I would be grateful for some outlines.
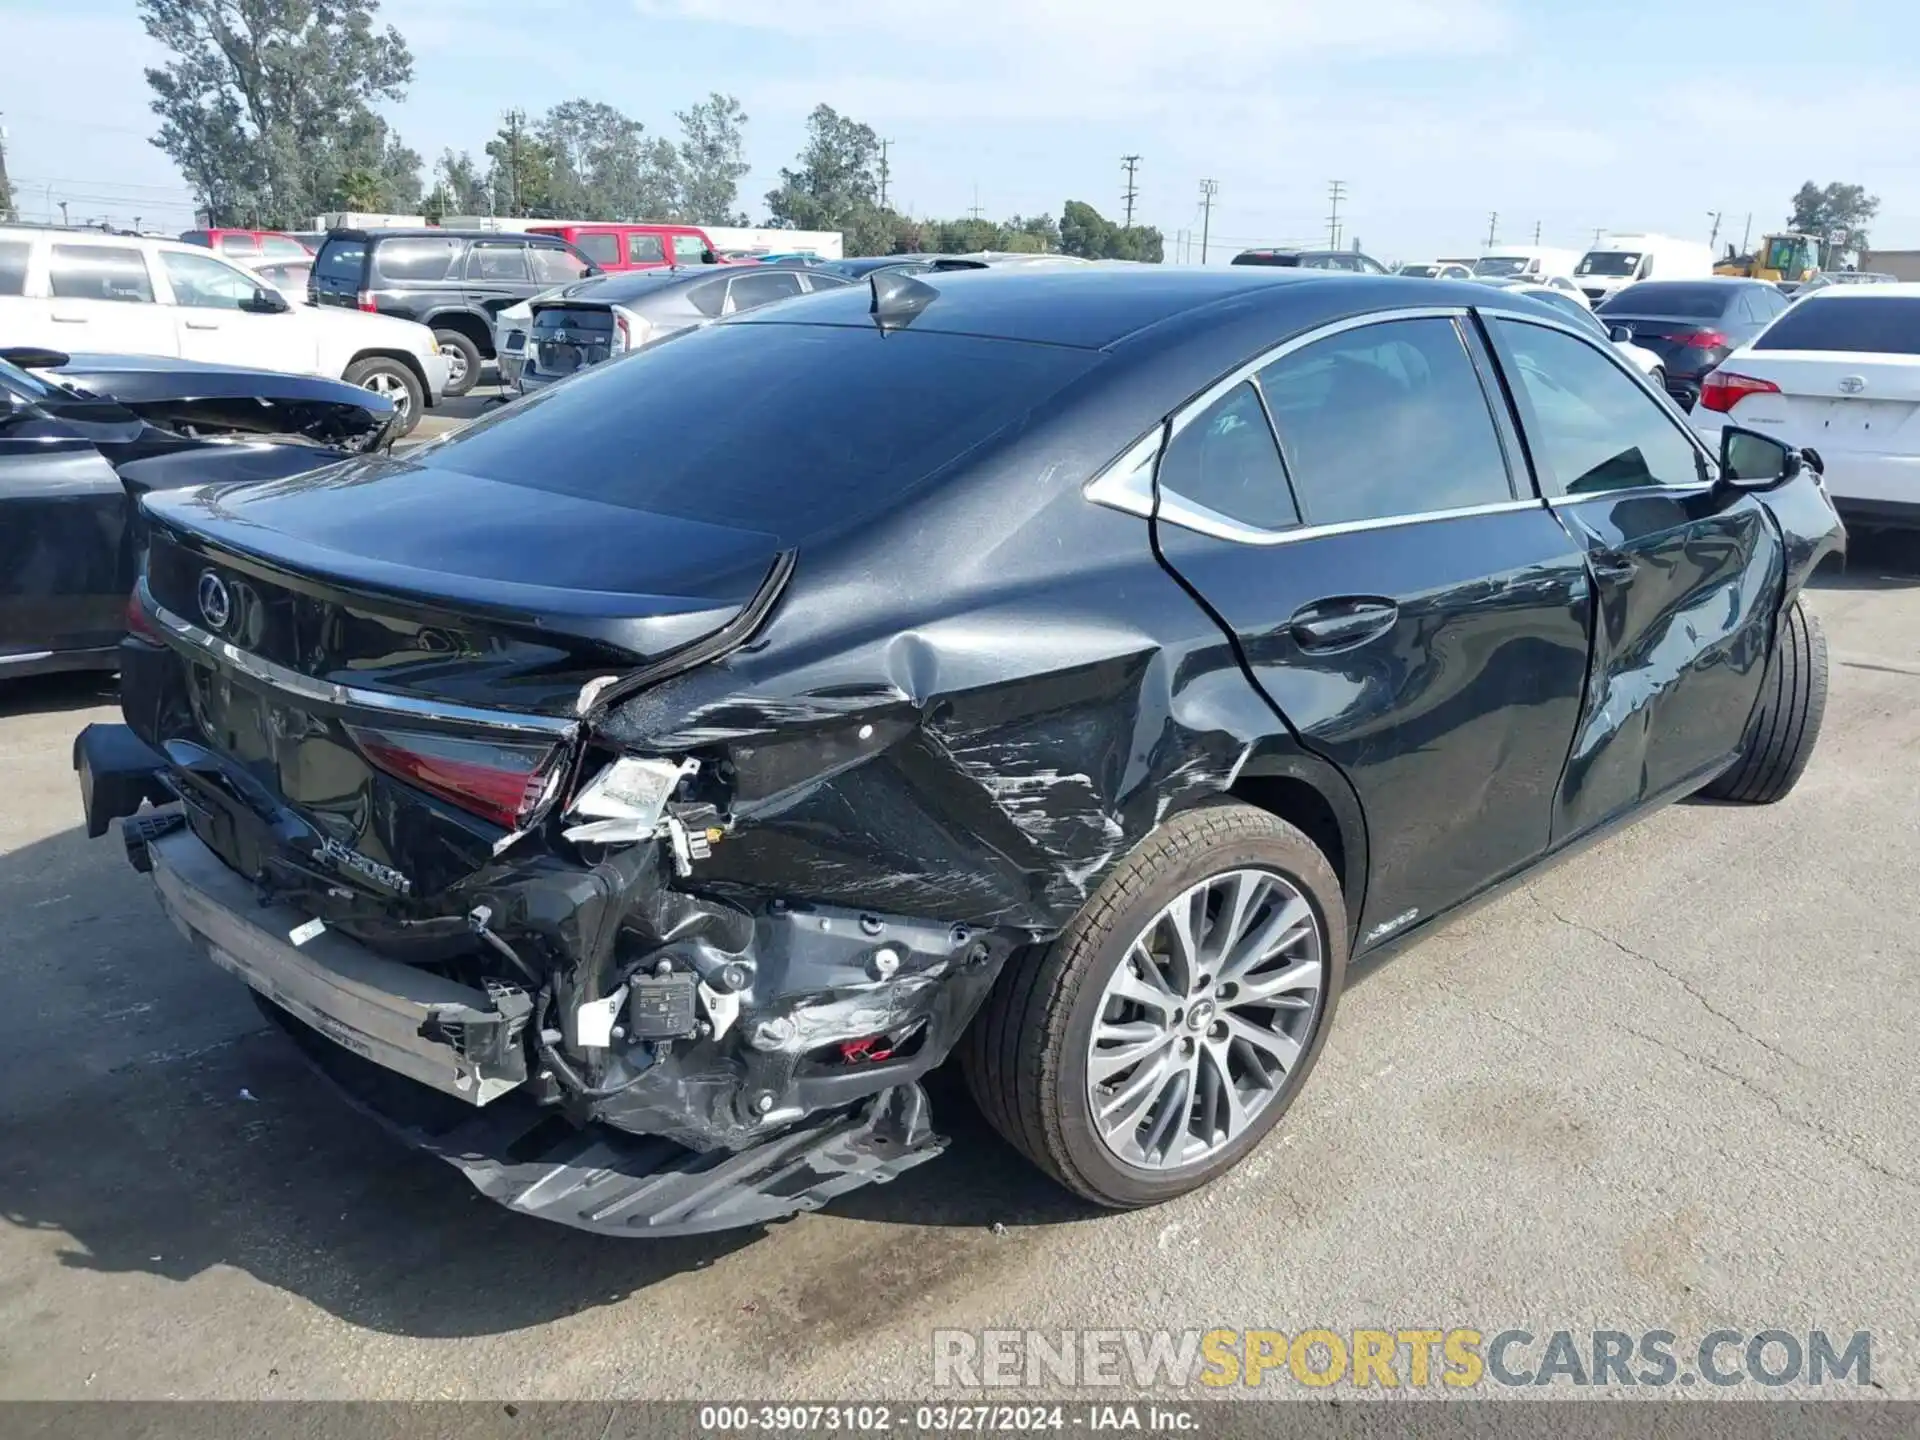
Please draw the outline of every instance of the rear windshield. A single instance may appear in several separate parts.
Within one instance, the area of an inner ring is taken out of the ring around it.
[[[1594,275],[1610,277],[1632,275],[1638,266],[1641,258],[1640,252],[1605,252],[1597,251],[1588,253],[1580,262],[1575,272],[1578,276]]]
[[[827,326],[722,323],[659,342],[540,392],[472,425],[428,452],[436,466],[533,489],[785,536],[839,526],[884,507],[914,485],[1041,405],[1101,360],[1096,351],[938,333]],[[709,404],[689,405],[689,394],[710,397]]]
[[[1299,255],[1291,253],[1259,252],[1245,252],[1235,257],[1231,263],[1239,265],[1257,265],[1291,267],[1297,267],[1300,263]]]
[[[1754,343],[1755,349],[1827,351],[1920,355],[1920,298],[1851,296],[1827,298],[1811,298],[1786,310]]]
[[[1601,308],[1610,313],[1693,319],[1721,318],[1732,305],[1739,291],[1738,287],[1731,286],[1677,282],[1654,282],[1628,286],[1603,303]]]
[[[365,256],[365,243],[357,239],[331,239],[324,243],[314,263],[315,276],[335,281],[344,282],[355,288],[359,287],[362,276]]]

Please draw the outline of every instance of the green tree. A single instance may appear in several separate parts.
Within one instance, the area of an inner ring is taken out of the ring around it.
[[[1059,228],[1061,248],[1065,253],[1091,259],[1121,259],[1160,264],[1164,258],[1164,239],[1157,227],[1124,227],[1116,225],[1084,202],[1069,200],[1064,205]]]
[[[146,71],[160,128],[152,143],[175,161],[214,225],[247,222],[289,228],[306,224],[337,193],[348,170],[370,169],[392,183],[384,124],[374,156],[364,148],[374,102],[400,100],[412,76],[412,58],[398,30],[375,28],[379,0],[136,0],[145,32],[171,55],[166,64]]]
[[[436,167],[436,185],[424,204],[428,216],[437,221],[448,215],[491,215],[494,202],[484,173],[470,152],[446,149]]]
[[[1831,266],[1842,251],[1864,251],[1869,247],[1866,227],[1878,215],[1880,197],[1868,195],[1863,186],[1837,183],[1820,186],[1809,180],[1803,184],[1793,198],[1788,225],[1795,230],[1823,237],[1822,267]]]
[[[679,211],[681,183],[678,158],[670,142],[646,136],[645,127],[613,106],[577,98],[552,107],[537,128],[538,138],[551,162],[550,213],[571,217],[629,221],[674,219]]]
[[[749,218],[737,208],[738,184],[749,168],[744,159],[743,130],[748,118],[737,99],[714,91],[708,99],[676,115],[683,136],[677,151],[679,200],[676,218],[699,225],[744,226]]]
[[[822,103],[809,115],[806,144],[798,157],[798,168],[782,168],[780,186],[765,196],[774,227],[841,232],[848,255],[890,254],[900,218],[878,205],[879,140],[872,127],[843,116]]]

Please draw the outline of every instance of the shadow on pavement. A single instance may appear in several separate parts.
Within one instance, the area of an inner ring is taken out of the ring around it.
[[[0,857],[0,898],[49,889],[74,892],[67,906],[0,905],[0,1013],[26,1020],[0,1064],[0,1223],[59,1235],[58,1264],[107,1274],[144,1272],[183,1282],[213,1267],[235,1267],[363,1327],[418,1337],[455,1337],[509,1332],[609,1304],[752,1245],[778,1245],[784,1226],[681,1239],[618,1241],[515,1215],[478,1196],[450,1165],[406,1149],[350,1109],[256,1013],[239,984],[199,957],[166,925],[145,881],[128,870],[115,839],[88,844],[72,830]],[[946,1154],[891,1183],[848,1196],[824,1213],[867,1222],[976,1230],[1077,1220],[1090,1214],[992,1135],[953,1076],[933,1080],[937,1124],[954,1140]]]
[[[1865,591],[1912,587],[1920,582],[1920,532],[1879,529],[1855,530],[1850,533],[1846,556],[1825,561],[1809,582],[1814,589],[1837,591]]]
[[[0,682],[0,718],[31,714],[82,710],[116,702],[117,694],[117,674],[103,671],[79,671]]]

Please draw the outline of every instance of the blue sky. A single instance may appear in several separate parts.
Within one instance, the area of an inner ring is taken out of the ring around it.
[[[651,127],[673,131],[672,114],[715,88],[738,95],[750,116],[744,204],[752,213],[799,146],[805,113],[823,100],[891,138],[895,199],[921,214],[1048,212],[1074,197],[1117,215],[1124,153],[1140,153],[1138,218],[1174,234],[1199,226],[1199,181],[1217,180],[1213,262],[1241,245],[1325,238],[1328,180],[1345,180],[1344,232],[1385,260],[1475,252],[1496,209],[1501,237],[1583,248],[1596,228],[1654,230],[1707,239],[1712,211],[1725,211],[1721,238],[1784,221],[1792,191],[1805,179],[1859,181],[1884,200],[1874,237],[1882,246],[1920,248],[1920,7],[1907,0],[1760,0],[1683,6],[1634,0],[1250,0],[1192,8],[1169,0],[966,0],[949,6],[888,0],[602,0],[387,0],[382,14],[408,37],[416,80],[388,119],[429,161],[447,147],[479,150],[511,105],[536,113],[573,95],[614,103]],[[0,106],[18,204],[29,219],[66,197],[71,215],[185,227],[191,198],[168,160],[146,142],[153,129],[142,68],[156,59],[129,0],[0,0]]]

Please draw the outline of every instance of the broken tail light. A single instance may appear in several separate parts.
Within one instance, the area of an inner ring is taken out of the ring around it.
[[[367,760],[383,771],[510,831],[520,829],[547,797],[559,774],[563,748],[555,743],[466,738],[394,728],[347,723],[346,730]]]
[[[142,603],[140,587],[136,585],[129,595],[125,610],[125,623],[129,634],[149,643],[158,645],[164,643],[164,637]]]

